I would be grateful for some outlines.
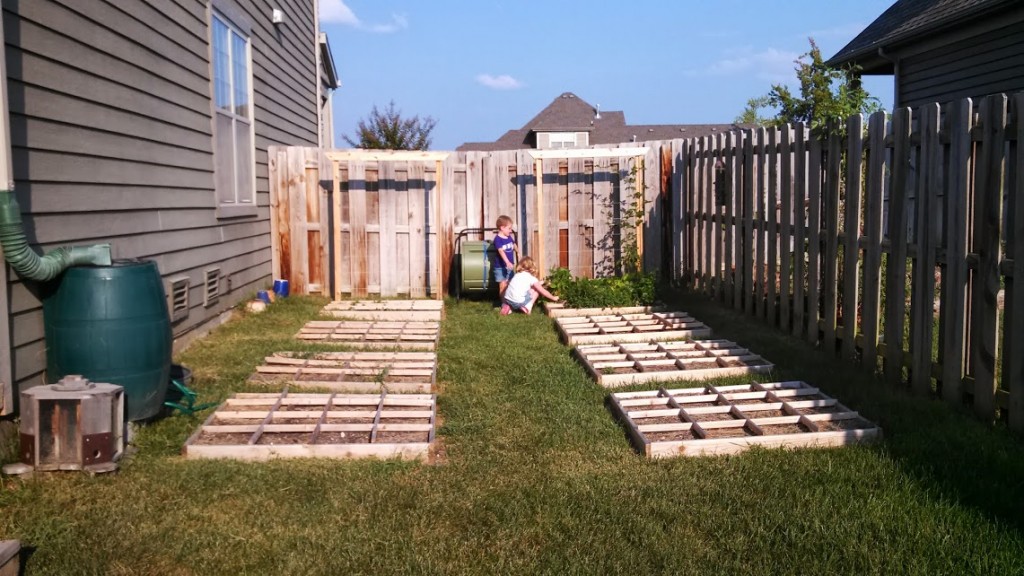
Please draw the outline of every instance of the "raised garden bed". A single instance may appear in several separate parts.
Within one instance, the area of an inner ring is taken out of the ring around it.
[[[573,317],[584,316],[603,316],[621,314],[648,314],[656,312],[663,312],[667,310],[665,306],[638,306],[616,307],[594,308],[578,308],[566,307],[566,305],[560,302],[556,302],[544,301],[543,304],[546,315],[553,318]]]
[[[648,342],[577,346],[574,352],[597,383],[605,387],[613,387],[654,381],[699,380],[729,376],[770,372],[774,366],[759,356],[729,340],[703,340],[699,341]]]
[[[636,342],[645,342],[654,339],[663,341],[684,339],[705,338],[711,336],[711,329],[685,312],[655,312],[651,313],[618,313],[602,315],[571,316],[556,318],[558,328],[564,342],[570,346],[607,343]]]
[[[436,378],[437,355],[432,352],[334,352],[310,353],[279,352],[265,358],[264,362],[250,378],[250,382],[284,384],[302,388],[321,388],[341,392],[375,392],[428,393],[432,391]]]
[[[436,400],[434,395],[416,394],[291,394],[287,390],[276,394],[238,393],[224,402],[185,443],[183,451],[188,458],[230,458],[246,460],[311,457],[330,458],[358,458],[363,457],[425,459],[434,440]]]
[[[753,446],[782,447],[838,446],[878,440],[882,435],[882,429],[806,382],[789,381],[743,385],[647,391],[611,394],[610,401],[612,411],[624,424],[636,449],[648,457],[690,456],[739,453]]]
[[[433,321],[438,322],[442,319],[443,311],[443,302],[435,300],[387,300],[379,301],[355,300],[353,301],[335,301],[330,303],[322,309],[321,314],[353,320],[419,321]]]
[[[439,322],[429,321],[326,321],[314,320],[304,325],[295,337],[302,340],[345,345],[352,348],[392,348],[416,350],[435,350],[439,334]]]

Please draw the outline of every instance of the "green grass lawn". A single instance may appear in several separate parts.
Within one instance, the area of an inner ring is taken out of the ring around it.
[[[180,449],[205,416],[171,416],[142,428],[136,436],[137,453],[111,475],[60,473],[0,478],[0,538],[18,538],[27,549],[26,574],[633,574],[1024,574],[1024,443],[1004,430],[991,428],[940,403],[887,389],[859,369],[827,358],[802,343],[697,297],[680,295],[672,302],[714,328],[716,337],[733,339],[776,363],[775,379],[805,379],[882,426],[886,436],[880,444],[838,449],[754,450],[735,456],[648,461],[636,453],[604,404],[608,392],[594,384],[558,339],[551,320],[541,315],[500,317],[488,302],[449,303],[439,351],[438,437],[444,448],[440,464],[391,461],[288,460],[263,463],[182,459]],[[289,338],[325,301],[294,297],[225,325],[178,358],[193,370],[199,401],[219,400],[236,391],[253,390],[244,381],[266,353],[286,349],[317,350],[318,346],[295,346]]]

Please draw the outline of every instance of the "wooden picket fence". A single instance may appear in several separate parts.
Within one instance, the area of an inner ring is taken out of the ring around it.
[[[687,285],[873,370],[880,366],[887,380],[956,403],[968,402],[982,419],[1004,418],[1013,429],[1024,430],[1024,280],[1024,151],[1023,94],[990,96],[976,105],[970,100],[872,114],[865,129],[860,114],[847,120],[845,138],[834,135],[822,141],[811,137],[801,125],[685,141],[677,165],[681,187],[678,246]]]
[[[270,165],[274,275],[290,279],[295,293],[319,292],[339,297],[438,297],[448,291],[460,240],[490,238],[497,215],[508,214],[515,222],[522,250],[542,262],[544,271],[559,265],[582,277],[613,273],[619,249],[615,216],[633,187],[642,187],[646,218],[638,230],[644,267],[874,370],[881,369],[888,381],[969,405],[984,419],[1003,418],[1015,430],[1024,430],[1024,280],[1024,222],[1024,153],[1022,149],[1024,93],[900,110],[847,120],[845,137],[815,138],[802,126],[724,133],[705,138],[641,143],[644,149],[600,150],[530,151],[468,152],[425,157],[346,156],[310,148],[271,148]]]

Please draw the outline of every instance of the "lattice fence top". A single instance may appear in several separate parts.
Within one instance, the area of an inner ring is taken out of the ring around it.
[[[318,457],[337,458],[370,457],[415,459],[426,457],[433,439],[436,416],[436,398],[428,394],[291,394],[287,390],[274,394],[237,394],[226,400],[186,442],[183,453],[190,458],[231,458],[251,460],[264,460],[273,458]]]
[[[354,301],[334,301],[325,306],[321,313],[326,315],[354,320],[426,321],[441,321],[443,313],[443,302],[434,300],[386,300],[380,301],[356,300]]]
[[[672,340],[702,338],[711,336],[711,329],[685,312],[655,312],[561,317],[556,319],[557,325],[563,339],[569,346],[619,342],[643,342],[653,340]]]
[[[302,328],[295,338],[308,341],[316,341],[333,344],[341,344],[355,348],[395,348],[421,350],[434,350],[439,336],[440,322],[418,321],[323,321],[309,321]]]
[[[589,345],[576,347],[575,352],[594,379],[602,386],[611,387],[654,381],[699,380],[729,376],[770,372],[774,366],[766,360],[731,341],[725,340],[686,341],[629,343],[606,345]]]
[[[745,384],[744,385],[649,391],[611,394],[612,409],[624,423],[636,448],[649,457],[684,456],[737,453],[753,446],[776,447],[837,446],[879,439],[883,433],[880,428],[824,393],[802,381]]]
[[[437,356],[432,352],[326,352],[311,354],[307,353],[279,352],[265,358],[263,365],[259,365],[249,381],[261,383],[283,383],[304,388],[324,388],[336,391],[363,392],[430,392],[436,379]]]

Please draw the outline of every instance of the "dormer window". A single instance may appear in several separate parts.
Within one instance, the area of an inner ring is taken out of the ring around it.
[[[548,148],[558,149],[577,148],[577,132],[552,132],[548,134]]]

